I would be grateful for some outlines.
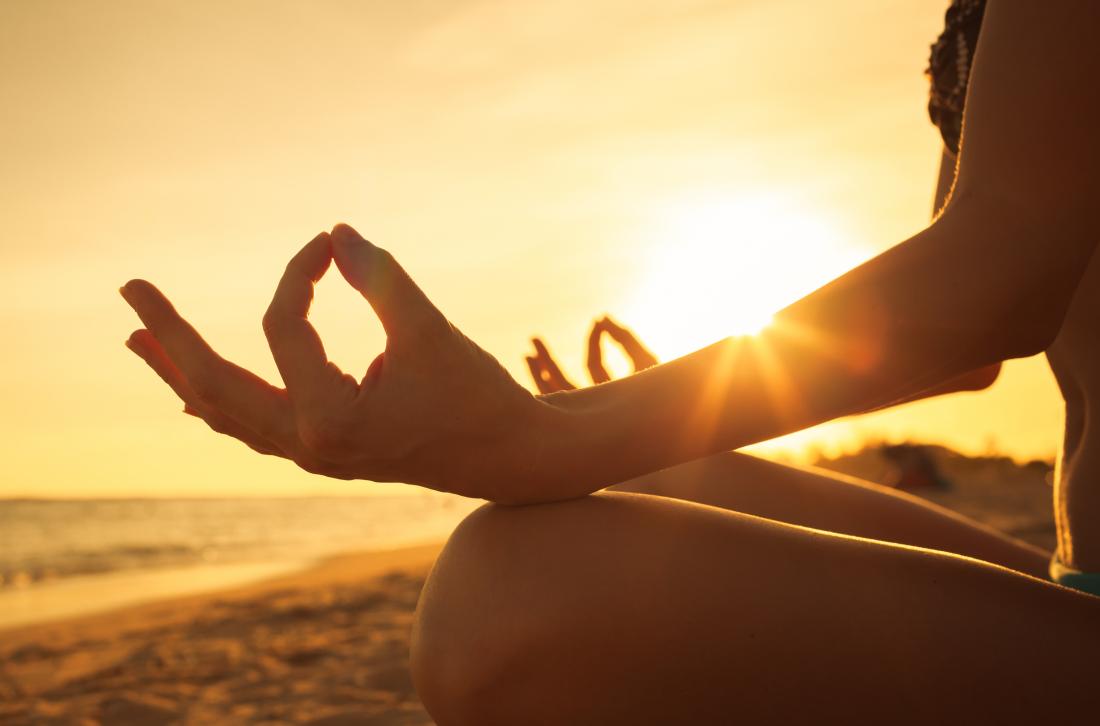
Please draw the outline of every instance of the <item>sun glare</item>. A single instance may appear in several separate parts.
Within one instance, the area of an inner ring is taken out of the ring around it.
[[[839,223],[822,211],[779,196],[706,193],[675,199],[656,207],[646,237],[644,278],[633,300],[623,312],[623,320],[634,326],[662,360],[683,355],[729,335],[752,335],[763,329],[777,311],[865,259],[869,254],[845,235]]]

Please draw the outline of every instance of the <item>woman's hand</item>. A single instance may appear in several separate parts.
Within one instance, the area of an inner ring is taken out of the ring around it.
[[[306,470],[339,478],[405,482],[503,502],[528,500],[531,493],[519,491],[537,462],[537,426],[550,409],[521,388],[496,361],[450,324],[388,252],[369,243],[347,225],[338,225],[331,233],[318,235],[290,261],[262,323],[286,389],[280,389],[217,355],[151,283],[131,280],[120,292],[146,325],[126,342],[184,401],[185,411],[204,419],[214,430],[237,438],[259,452],[287,457]],[[315,285],[333,260],[346,280],[363,294],[381,320],[387,336],[386,351],[375,359],[360,382],[327,360],[321,340],[307,318]]]
[[[658,360],[631,331],[605,316],[595,322],[588,336],[587,357],[587,368],[594,385],[607,382],[612,379],[603,364],[601,341],[604,333],[608,334],[623,350],[631,361],[635,373],[658,364]],[[525,358],[540,393],[545,394],[577,389],[564,375],[541,339],[534,338],[535,355]]]

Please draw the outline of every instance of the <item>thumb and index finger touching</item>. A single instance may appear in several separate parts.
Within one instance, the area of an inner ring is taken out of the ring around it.
[[[331,231],[331,251],[336,265],[347,282],[362,294],[375,311],[387,335],[391,336],[399,331],[425,323],[442,321],[442,315],[406,272],[387,251],[376,246],[365,239],[353,228],[345,224],[339,224]]]
[[[308,318],[316,284],[324,275],[333,261],[347,282],[362,294],[375,311],[388,335],[420,318],[439,313],[406,273],[387,252],[371,244],[348,225],[339,224],[330,233],[322,232],[305,245],[289,262],[264,317],[264,329],[274,358],[292,399],[304,403],[322,398],[329,371],[336,369],[328,360],[320,337]]]

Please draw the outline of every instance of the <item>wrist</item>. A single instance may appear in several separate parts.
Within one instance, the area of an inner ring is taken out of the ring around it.
[[[534,479],[538,481],[540,501],[548,501],[581,497],[654,469],[643,462],[648,456],[638,428],[644,416],[632,412],[624,382],[616,381],[611,383],[584,389],[559,392],[536,397],[543,408],[539,432],[539,458]]]
[[[593,492],[596,487],[587,487],[585,480],[592,476],[588,465],[593,460],[586,444],[592,440],[585,430],[588,423],[575,398],[563,392],[536,397],[526,431],[525,448],[530,452],[524,486],[525,495],[529,503],[554,501],[578,497]]]
[[[605,471],[609,458],[606,451],[599,450],[601,438],[594,428],[596,417],[574,398],[557,394],[531,397],[518,416],[511,417],[510,431],[504,438],[505,445],[499,453],[503,476],[495,476],[491,488],[478,496],[499,504],[518,505],[558,501],[584,496],[616,481]]]

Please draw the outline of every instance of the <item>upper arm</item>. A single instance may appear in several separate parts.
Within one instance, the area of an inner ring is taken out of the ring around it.
[[[976,51],[965,105],[956,194],[980,193],[998,198],[1038,215],[1083,213],[1094,204],[1100,189],[1100,36],[1100,4],[1091,0],[1053,0],[1043,3],[1014,0],[988,0]]]
[[[1100,197],[1100,35],[1100,2],[1061,0],[1039,3],[1016,0],[988,0],[969,84],[956,179],[945,208],[930,227],[782,311],[776,319],[793,330],[814,330],[840,352],[840,359],[863,359],[861,375],[882,378],[866,401],[873,406],[894,401],[958,375],[1006,359],[1033,355],[1045,349],[1054,339],[1099,237],[1095,208]],[[825,365],[814,381],[836,380]],[[841,410],[828,400],[821,410]]]
[[[970,246],[972,261],[985,260],[984,267],[972,267],[991,288],[1000,287],[1004,305],[992,325],[1027,324],[1022,354],[1040,353],[1053,340],[1100,235],[1097,212],[1100,182],[1100,1],[1054,0],[1044,3],[1009,0],[988,0],[970,77],[956,178],[944,215],[957,217],[954,230],[970,239],[956,241]]]

